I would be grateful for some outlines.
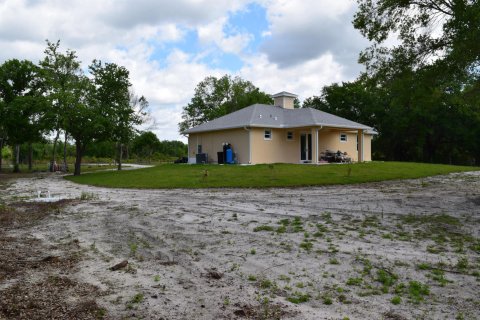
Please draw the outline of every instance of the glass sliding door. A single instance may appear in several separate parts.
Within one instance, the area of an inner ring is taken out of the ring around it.
[[[300,160],[303,162],[311,162],[312,158],[312,135],[309,133],[302,133],[300,136]]]

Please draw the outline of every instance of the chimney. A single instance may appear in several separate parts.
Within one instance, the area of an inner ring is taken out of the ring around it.
[[[297,95],[283,91],[282,92],[275,94],[271,96],[274,100],[274,105],[277,106],[281,107],[285,109],[294,109],[294,99],[297,98]]]

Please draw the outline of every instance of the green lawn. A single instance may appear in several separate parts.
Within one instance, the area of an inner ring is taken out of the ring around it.
[[[324,185],[339,184],[349,184],[398,179],[418,178],[455,172],[480,170],[480,167],[473,167],[415,163],[393,162],[372,162],[370,163],[355,164],[308,165],[284,164],[244,166],[234,165],[191,165],[165,164],[150,168],[134,170],[90,173],[79,176],[67,176],[66,179],[79,183],[100,186],[126,188],[204,188],[227,187],[253,188]]]

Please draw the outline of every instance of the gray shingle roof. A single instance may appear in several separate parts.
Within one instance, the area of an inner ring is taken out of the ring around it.
[[[310,108],[292,109],[286,109],[276,106],[261,104],[255,104],[250,106],[202,124],[185,131],[186,134],[227,129],[250,127],[283,128],[290,128],[314,126],[322,126],[352,129],[363,129],[370,133],[374,132],[373,128],[325,112]]]

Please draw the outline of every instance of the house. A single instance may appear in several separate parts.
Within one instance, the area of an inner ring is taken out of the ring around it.
[[[202,124],[185,131],[188,136],[188,153],[189,163],[205,162],[212,163],[218,163],[220,155],[217,153],[224,151],[224,145],[229,144],[233,150],[236,163],[245,164],[276,163],[319,163],[326,150],[346,152],[353,162],[371,161],[371,142],[373,135],[377,133],[371,127],[311,108],[294,109],[294,100],[297,96],[287,92],[281,92],[272,96],[274,100],[274,105],[255,104],[224,116]]]

